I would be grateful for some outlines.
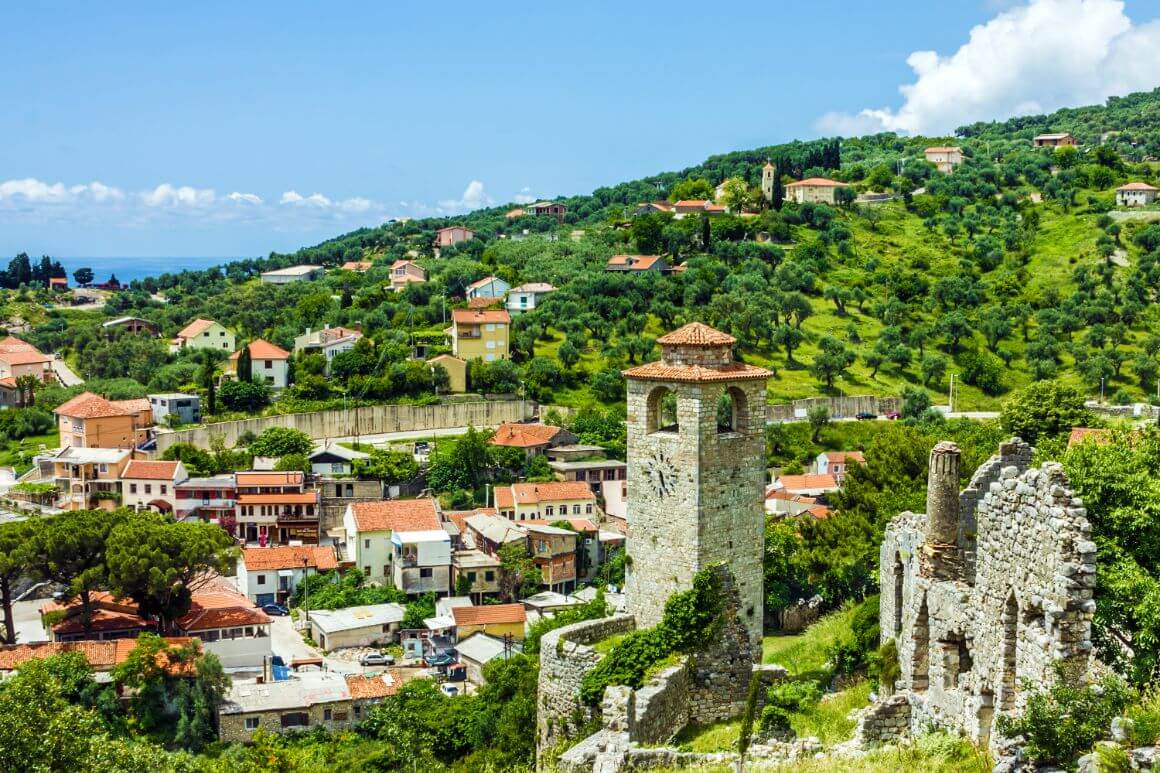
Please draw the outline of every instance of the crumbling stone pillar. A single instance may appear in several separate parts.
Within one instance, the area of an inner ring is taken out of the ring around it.
[[[959,476],[961,453],[955,442],[943,441],[935,445],[930,454],[928,478],[926,515],[926,537],[921,560],[923,575],[937,579],[961,579],[963,570],[962,554],[958,544],[959,523],[960,517]]]

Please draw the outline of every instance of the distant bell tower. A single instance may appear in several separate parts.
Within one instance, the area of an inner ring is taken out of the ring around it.
[[[764,199],[768,202],[772,202],[773,198],[773,193],[775,173],[775,168],[768,159],[762,170],[762,177],[761,188]]]
[[[638,628],[658,624],[670,594],[689,589],[694,574],[708,565],[724,562],[732,570],[741,597],[741,611],[755,654],[759,652],[762,632],[764,519],[766,380],[771,374],[762,368],[733,361],[733,337],[696,321],[657,339],[662,348],[662,360],[627,370],[627,448],[628,486],[626,588],[628,611],[635,615]]]

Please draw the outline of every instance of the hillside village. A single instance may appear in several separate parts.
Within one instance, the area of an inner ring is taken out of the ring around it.
[[[863,769],[905,752],[913,769],[948,761],[971,770],[1019,770],[1116,754],[1150,770],[1160,732],[1152,675],[1160,655],[1153,510],[1160,505],[1160,348],[1154,296],[1160,283],[1160,90],[1048,115],[961,127],[953,137],[873,136],[800,142],[711,157],[702,165],[576,196],[492,207],[450,218],[393,221],[298,251],[122,283],[19,254],[0,277],[0,595],[0,718],[26,704],[25,744],[52,719],[81,737],[62,754],[172,770],[418,766],[464,770],[776,769]]]

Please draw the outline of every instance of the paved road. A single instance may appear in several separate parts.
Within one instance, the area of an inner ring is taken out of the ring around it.
[[[293,658],[314,658],[321,657],[321,653],[307,644],[298,632],[293,629],[290,617],[286,616],[272,617],[271,632],[273,654],[281,655],[288,665]]]
[[[467,433],[468,427],[458,427],[365,435],[358,436],[358,442],[378,446],[385,446],[395,442],[429,439],[433,437],[454,437]],[[328,439],[334,442],[353,442],[357,439],[353,435]],[[475,429],[482,429],[482,426]]]
[[[13,609],[14,619],[16,625],[17,643],[27,643],[49,641],[40,620],[39,609],[46,602],[45,598],[29,600],[16,602]]]
[[[66,362],[57,355],[54,355],[51,365],[57,377],[65,387],[73,386],[83,384],[84,380],[71,369]]]

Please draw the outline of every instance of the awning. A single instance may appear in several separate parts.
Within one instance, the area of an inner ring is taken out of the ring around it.
[[[289,569],[282,569],[277,572],[279,578],[285,577],[289,578],[293,577],[293,570]]]

